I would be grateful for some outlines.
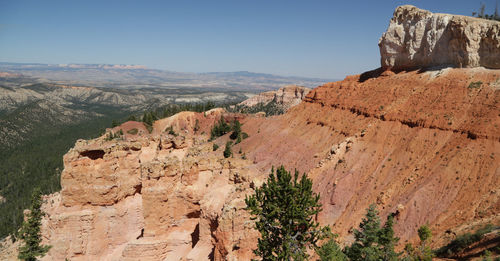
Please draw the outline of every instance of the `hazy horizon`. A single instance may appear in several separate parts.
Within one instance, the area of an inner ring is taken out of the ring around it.
[[[19,63],[67,64],[127,64],[142,65],[154,69],[192,73],[245,71],[278,75],[332,79],[342,79],[347,75],[360,73],[379,67],[378,40],[387,27],[394,10],[398,5],[409,4],[435,12],[468,15],[479,9],[480,1],[398,1],[337,3],[330,1],[249,1],[189,1],[175,2],[153,1],[87,1],[83,2],[53,1],[0,1],[0,61]],[[495,9],[495,0],[484,1],[487,13]]]

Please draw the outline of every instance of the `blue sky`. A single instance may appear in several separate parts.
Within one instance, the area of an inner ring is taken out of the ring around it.
[[[346,75],[359,73],[379,67],[378,39],[386,29],[395,7],[404,4],[412,4],[430,11],[468,15],[479,8],[480,2],[472,0],[452,1],[431,0],[413,1],[318,1],[242,0],[220,1],[213,0],[193,1],[189,0],[165,1],[103,1],[49,1],[0,0],[0,62],[78,63],[139,64],[154,68],[185,72],[248,71],[288,75],[330,78],[342,78]],[[493,12],[496,0],[483,0],[489,13]]]

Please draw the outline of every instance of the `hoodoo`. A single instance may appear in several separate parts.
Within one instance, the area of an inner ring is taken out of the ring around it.
[[[481,67],[496,69],[500,69],[500,22],[458,15],[432,13],[410,5],[406,5],[396,8],[387,30],[382,36],[379,43],[382,67],[397,70],[419,69],[439,66],[466,67]]]

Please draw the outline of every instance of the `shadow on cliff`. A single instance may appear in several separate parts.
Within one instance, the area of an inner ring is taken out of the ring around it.
[[[373,78],[378,78],[385,70],[381,67],[378,68],[374,70],[368,71],[361,74],[358,81],[361,83]]]
[[[377,69],[365,72],[360,75],[358,82],[361,83],[373,78],[377,78],[381,76],[393,74],[397,74],[403,72],[412,72],[416,71],[418,74],[423,73],[430,71],[436,71],[441,70],[447,68],[458,68],[458,67],[450,65],[441,65],[439,66],[419,67],[407,69],[402,69],[398,70],[392,69],[385,69],[381,67],[377,68]]]

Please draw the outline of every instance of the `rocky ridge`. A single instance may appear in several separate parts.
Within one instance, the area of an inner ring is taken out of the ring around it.
[[[43,260],[139,260],[205,260],[210,256],[217,260],[242,258],[247,259],[252,256],[251,251],[255,244],[256,233],[244,208],[244,197],[258,184],[263,175],[248,161],[236,156],[228,159],[222,158],[222,148],[216,151],[207,142],[208,136],[200,133],[208,133],[212,125],[221,117],[223,110],[217,109],[204,113],[184,112],[156,122],[152,134],[148,134],[142,123],[128,122],[107,132],[123,131],[122,139],[108,141],[105,136],[91,141],[80,140],[64,157],[65,168],[61,178],[62,191],[46,198],[44,209],[48,215],[44,221],[43,232],[46,242],[54,246]],[[131,129],[140,129],[136,134],[130,134]],[[171,126],[176,135],[167,133]],[[222,147],[225,142],[221,139],[217,142]],[[200,128],[194,131],[196,120]],[[226,115],[226,119],[232,119],[232,115]]]
[[[264,106],[272,102],[273,102],[282,107],[286,111],[290,108],[299,104],[306,96],[311,90],[310,88],[299,86],[293,85],[289,85],[279,89],[276,91],[270,91],[261,93],[250,98],[238,104],[239,106],[252,107],[259,105],[259,104]]]
[[[409,5],[397,7],[387,30],[382,36],[379,43],[382,67],[394,70],[405,70],[426,68],[439,66],[468,67],[476,67],[480,66],[495,69],[500,69],[500,22],[465,16],[434,13]]]

